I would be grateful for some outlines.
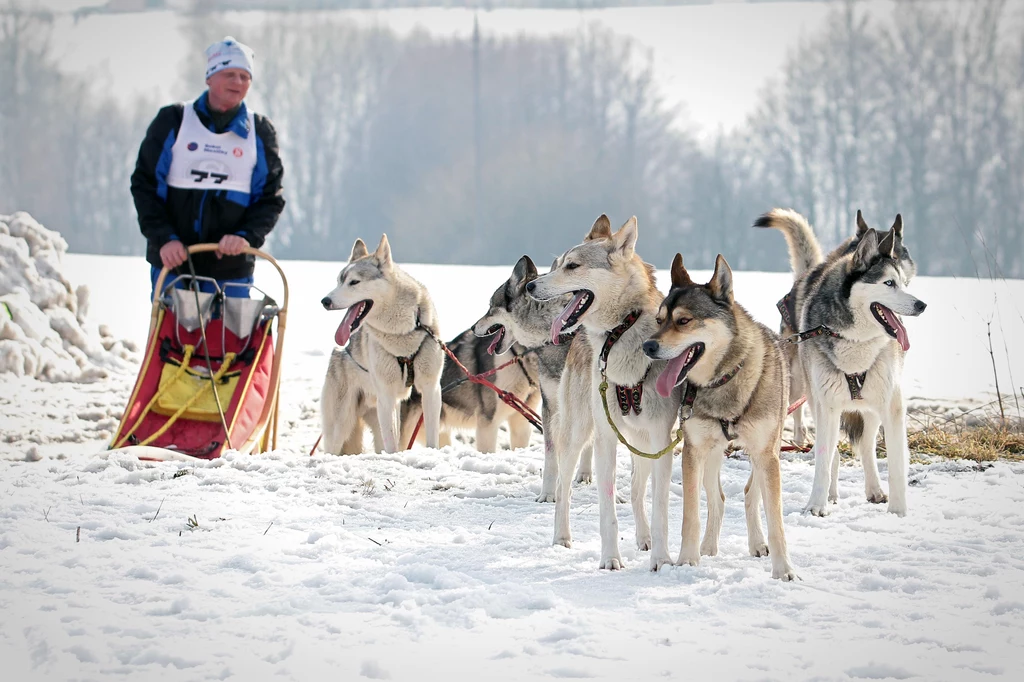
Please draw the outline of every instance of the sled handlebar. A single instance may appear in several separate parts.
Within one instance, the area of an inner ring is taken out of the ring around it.
[[[242,251],[243,254],[252,255],[268,261],[273,265],[278,272],[283,286],[283,299],[280,311],[287,312],[289,293],[287,280],[282,269],[278,263],[271,255],[250,246],[245,246]],[[204,243],[187,246],[187,250],[189,254],[218,251],[219,247],[217,243]],[[159,293],[163,288],[166,277],[170,271],[167,267],[163,267],[157,279],[154,288],[154,305],[159,299]]]

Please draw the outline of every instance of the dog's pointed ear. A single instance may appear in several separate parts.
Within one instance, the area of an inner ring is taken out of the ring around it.
[[[879,249],[878,240],[875,231],[869,229],[860,239],[853,258],[853,266],[855,270],[866,270],[869,265],[879,254]]]
[[[860,209],[858,209],[856,215],[857,237],[861,237],[870,229],[863,217]]]
[[[719,300],[731,303],[733,302],[733,284],[732,271],[729,265],[723,256],[719,254],[716,259],[715,270],[712,277],[707,286],[713,297]]]
[[[386,269],[392,266],[392,254],[389,242],[386,233],[383,234],[380,242],[374,254],[382,269]]]
[[[893,258],[895,253],[896,239],[896,233],[894,228],[891,228],[879,242],[878,249],[879,253],[884,257]]]
[[[616,250],[627,259],[633,256],[638,235],[636,217],[632,216],[617,232],[612,235],[612,240]]]
[[[365,243],[361,238],[357,238],[352,248],[349,260],[350,262],[360,258],[366,257],[369,253]]]
[[[605,213],[597,218],[590,231],[584,239],[585,242],[604,238],[612,237],[610,220]]]
[[[901,214],[898,213],[891,228],[894,233],[896,238],[897,246],[902,244],[903,240],[903,222]]]
[[[519,260],[514,267],[510,283],[513,289],[520,289],[538,276],[538,271],[533,261],[528,255],[524,255]]]
[[[674,258],[671,267],[671,284],[672,288],[678,288],[692,285],[693,282],[684,265],[681,253],[677,253]]]

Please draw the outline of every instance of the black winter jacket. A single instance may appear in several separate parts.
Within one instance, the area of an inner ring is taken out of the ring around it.
[[[279,155],[276,132],[270,120],[259,114],[254,115],[258,157],[252,180],[253,193],[249,194],[219,190],[188,190],[167,186],[166,181],[174,143],[183,119],[184,104],[178,103],[162,108],[150,125],[139,151],[136,168],[131,178],[131,188],[142,234],[147,238],[147,262],[157,267],[162,267],[159,251],[169,240],[176,238],[186,245],[207,242],[218,242],[224,235],[237,234],[244,237],[252,247],[259,248],[276,223],[285,205],[282,190],[283,167]],[[217,258],[213,252],[193,255],[196,274],[221,279],[230,279],[251,276],[255,258],[244,255]],[[193,104],[202,124],[214,132],[224,132],[215,128],[207,106],[207,94]],[[243,102],[238,113],[224,128],[247,133],[247,113]],[[187,273],[187,264],[178,271]]]

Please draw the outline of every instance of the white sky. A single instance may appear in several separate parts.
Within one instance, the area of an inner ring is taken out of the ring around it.
[[[794,2],[753,4],[728,3],[675,7],[618,8],[580,12],[569,10],[497,10],[479,14],[482,31],[506,36],[522,32],[545,34],[572,30],[583,22],[598,21],[652,49],[656,74],[668,104],[685,104],[690,120],[709,132],[739,126],[757,102],[759,90],[779,72],[787,53],[800,39],[820,25],[827,12],[827,2]],[[61,62],[68,71],[88,74],[100,88],[127,99],[137,94],[151,95],[161,102],[193,95],[171,91],[178,83],[179,66],[188,58],[184,40],[178,30],[179,18],[171,12],[148,12],[139,14],[94,15],[74,24],[69,15],[59,18],[56,33]],[[382,23],[403,34],[418,26],[441,35],[469,35],[474,15],[466,9],[400,9],[396,10],[339,12],[361,23]],[[876,0],[865,7],[875,16],[883,17],[892,9],[889,0]],[[262,21],[263,13],[247,13],[242,22]],[[203,71],[202,55],[195,55],[197,75]]]

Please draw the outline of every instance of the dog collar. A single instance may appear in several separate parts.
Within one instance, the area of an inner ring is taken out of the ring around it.
[[[681,406],[687,410],[685,414],[681,412],[681,420],[684,421],[692,417],[693,413],[693,407],[698,391],[698,387],[694,382],[687,380],[687,387]],[[727,383],[736,376],[743,366],[743,362],[740,362],[731,370],[702,388],[712,389],[720,387]],[[723,432],[728,439],[730,435],[728,428],[730,426],[734,426],[738,419],[731,421],[721,420],[723,427]],[[734,435],[730,440],[735,439]]]
[[[600,359],[607,364],[608,355],[612,347],[628,329],[632,327],[642,314],[641,310],[635,310],[630,312],[620,324],[607,332],[605,341],[600,354]]]

